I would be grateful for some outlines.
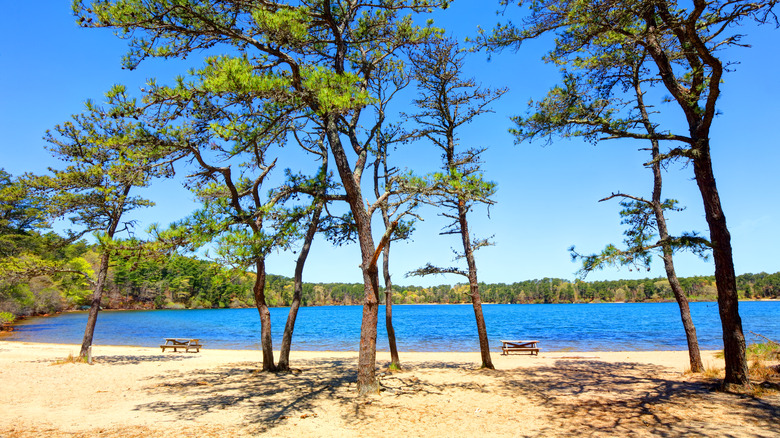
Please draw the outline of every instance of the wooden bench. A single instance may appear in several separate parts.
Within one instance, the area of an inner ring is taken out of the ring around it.
[[[523,352],[527,352],[533,355],[538,355],[539,350],[538,345],[539,341],[535,340],[502,340],[502,355],[508,355],[512,351]]]
[[[198,339],[189,339],[165,338],[165,344],[160,346],[163,352],[167,349],[173,349],[174,353],[178,351],[178,349],[182,349],[186,352],[193,352],[198,353],[202,345],[200,344]]]

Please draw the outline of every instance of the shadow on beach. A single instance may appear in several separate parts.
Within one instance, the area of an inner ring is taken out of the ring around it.
[[[287,421],[320,416],[336,416],[345,424],[371,426],[375,436],[383,429],[391,426],[416,431],[414,421],[458,421],[471,397],[476,396],[500,406],[512,406],[511,412],[522,412],[535,423],[526,425],[520,417],[494,410],[490,422],[511,426],[518,436],[721,436],[774,437],[780,413],[780,398],[761,399],[718,392],[715,381],[685,377],[659,366],[634,363],[609,363],[591,360],[558,360],[549,365],[505,370],[479,370],[469,363],[430,361],[411,363],[402,373],[381,373],[383,396],[360,398],[356,396],[356,359],[323,358],[294,362],[294,371],[281,373],[259,372],[257,362],[236,363],[216,368],[154,376],[145,390],[159,396],[158,401],[137,405],[135,410],[167,414],[179,420],[195,420],[204,416],[223,413],[238,416],[244,430],[254,434],[270,431]],[[443,371],[448,378],[440,379]]]
[[[191,420],[207,414],[238,408],[243,415],[243,422],[257,433],[273,428],[278,422],[291,418],[304,418],[318,415],[315,411],[319,399],[326,399],[344,406],[352,405],[355,400],[356,361],[331,358],[296,361],[291,372],[268,373],[259,371],[259,364],[255,362],[239,363],[217,368],[153,377],[154,382],[165,381],[150,386],[148,390],[153,393],[163,393],[178,397],[174,400],[159,401],[137,406],[136,410],[170,414],[181,420]]]
[[[96,355],[94,358],[95,363],[99,364],[116,365],[135,365],[148,362],[171,362],[182,361],[196,358],[196,356],[180,354],[159,354],[157,355],[105,355],[107,356]]]
[[[508,396],[523,395],[547,409],[545,427],[535,435],[548,436],[721,436],[776,437],[780,411],[777,395],[771,402],[752,397],[730,394],[717,391],[717,381],[702,379],[684,379],[671,374],[663,367],[633,363],[609,363],[583,360],[579,361],[556,361],[555,365],[496,372],[501,382],[499,391]]]

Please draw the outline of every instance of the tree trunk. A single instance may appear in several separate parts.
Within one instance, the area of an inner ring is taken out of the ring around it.
[[[109,267],[110,255],[107,250],[101,256],[97,282],[92,297],[91,305],[89,313],[79,357],[85,360],[88,358],[89,350],[92,344],[98,313],[100,309],[100,305]]]
[[[738,311],[738,298],[730,237],[713,174],[708,139],[700,139],[696,145],[693,160],[695,177],[702,196],[706,218],[709,228],[715,266],[715,276],[718,295],[718,303],[723,333],[725,364],[724,389],[733,385],[750,387],[746,357],[745,342],[741,320]]]
[[[386,328],[388,336],[388,340],[391,356],[391,360],[390,369],[401,369],[401,367],[392,320],[392,282],[389,269],[390,242],[388,242],[383,249],[383,274],[385,285],[385,311]],[[386,226],[390,226],[388,219],[384,213]]]
[[[658,229],[660,242],[664,242],[662,248],[664,265],[668,281],[678,304],[688,345],[689,357],[692,372],[699,373],[704,371],[695,328],[690,313],[689,303],[677,277],[673,262],[673,249],[668,243],[669,235],[661,200],[663,183],[661,164],[659,160],[660,152],[659,140],[651,139],[652,168],[654,185],[652,196],[652,206]],[[641,88],[640,73],[641,62],[633,65],[633,81],[638,105],[646,131],[651,135],[655,135],[655,129],[650,120],[644,100],[644,94]]]
[[[389,346],[391,357],[390,369],[400,370],[401,368],[396,342],[396,338],[392,321],[392,281],[389,270],[390,244],[392,240],[392,232],[382,249],[383,261],[383,277],[385,285],[385,320]],[[380,176],[379,171],[381,166],[383,172],[384,184],[384,191],[388,192],[392,190],[392,185],[388,178],[388,167],[387,163],[388,157],[387,148],[387,144],[379,143],[377,152],[380,158],[377,159],[374,164],[374,186],[375,196],[379,199],[382,194],[380,191]],[[396,226],[391,222],[388,211],[388,202],[386,199],[380,207],[383,221],[386,231]]]
[[[335,122],[331,118],[326,118],[325,123],[328,140],[334,160],[347,196],[347,201],[353,214],[357,231],[362,261],[360,266],[363,274],[364,288],[364,295],[358,365],[357,387],[359,395],[379,392],[379,384],[376,378],[376,347],[378,312],[378,271],[375,264],[371,265],[375,248],[371,228],[371,222],[364,204],[360,184],[360,179],[362,172],[361,166],[353,173],[342,144]],[[365,156],[360,156],[358,160],[365,160]]]
[[[298,310],[301,302],[303,281],[302,278],[304,265],[311,247],[313,239],[318,229],[320,216],[323,209],[324,203],[324,199],[316,199],[312,215],[296,265],[294,280],[294,292],[283,336],[279,361],[277,366],[277,370],[282,371],[289,371],[289,356],[291,348],[292,338]]]
[[[664,19],[666,25],[670,24],[668,17],[678,21],[672,24],[675,34],[684,48],[687,44],[697,54],[699,61],[689,65],[691,74],[698,76],[702,84],[708,84],[706,109],[699,106],[704,88],[690,90],[677,81],[672,62],[654,33],[658,16],[654,8],[645,8],[644,17],[649,29],[646,47],[659,69],[659,75],[667,90],[671,92],[685,114],[692,143],[691,153],[696,181],[702,197],[705,215],[709,228],[715,268],[715,276],[718,295],[718,304],[723,333],[725,363],[726,367],[723,385],[726,390],[732,385],[750,387],[745,349],[745,342],[738,310],[738,299],[730,238],[718,193],[713,172],[710,153],[709,134],[711,123],[715,115],[715,103],[720,93],[719,89],[723,66],[699,37],[695,27],[697,20],[681,20],[669,10]],[[710,68],[710,76],[704,81],[704,72]],[[685,22],[685,29],[675,28]]]
[[[88,359],[89,352],[92,345],[93,337],[103,292],[106,282],[110,259],[110,251],[104,247],[99,268],[97,281],[93,295],[84,336],[80,352],[79,357],[83,359]],[[106,233],[109,239],[113,239],[120,221],[122,212],[121,208],[115,211],[110,217],[110,222]],[[132,186],[127,184],[123,189],[123,194],[117,205],[123,206]]]
[[[478,333],[480,349],[482,361],[481,368],[494,369],[490,354],[490,347],[483,314],[481,297],[478,284],[477,273],[477,269],[473,253],[473,249],[470,241],[467,218],[467,209],[463,200],[459,200],[458,205],[458,217],[465,256],[468,266],[468,276],[470,288],[470,295],[475,315]]]
[[[678,304],[686,336],[688,348],[691,371],[695,373],[700,373],[704,371],[704,367],[702,362],[695,328],[690,313],[689,303],[676,275],[672,258],[672,251],[665,246],[663,258],[667,277]]]
[[[362,317],[357,382],[359,396],[360,395],[379,392],[379,383],[376,378],[376,349],[378,314],[378,271],[374,265],[373,268],[363,269],[363,275],[365,287],[365,294]],[[363,262],[369,264],[371,259]]]
[[[266,280],[265,263],[263,258],[256,262],[257,277],[253,289],[256,304],[259,314],[261,322],[261,345],[263,358],[262,371],[277,371],[274,363],[272,342],[270,312],[265,299],[265,295],[264,291]]]
[[[669,283],[679,307],[682,321],[687,341],[691,371],[695,373],[700,373],[704,371],[704,367],[701,358],[695,327],[692,320],[688,301],[677,277],[673,262],[673,250],[668,243],[669,235],[661,200],[662,188],[662,177],[661,164],[657,159],[660,152],[658,141],[652,140],[652,149],[654,184],[652,199],[652,204],[661,242],[667,242],[662,246],[664,267]],[[653,133],[647,120],[647,115],[643,104],[642,111],[648,126],[648,132]]]

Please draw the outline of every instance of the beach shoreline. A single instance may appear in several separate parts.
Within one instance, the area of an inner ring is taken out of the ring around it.
[[[321,351],[291,351],[291,373],[259,373],[262,356],[259,350],[220,350],[204,348],[198,353],[162,353],[159,348],[94,345],[92,365],[60,362],[67,357],[78,355],[78,344],[50,344],[0,340],[0,401],[6,409],[0,420],[0,437],[67,436],[151,437],[210,436],[463,436],[574,436],[582,433],[597,436],[636,436],[701,434],[711,436],[774,436],[780,412],[780,399],[775,394],[758,400],[715,391],[717,380],[687,373],[688,351],[564,352],[542,352],[537,356],[492,354],[496,370],[479,370],[480,353],[401,353],[403,372],[389,372],[389,353],[377,352],[377,366],[383,390],[379,394],[358,398],[355,389],[357,352]],[[713,350],[701,353],[707,368],[723,368],[723,362]]]
[[[687,350],[674,350],[578,351],[573,350],[547,351],[542,349],[538,355],[512,353],[504,356],[498,351],[491,351],[491,357],[506,358],[493,364],[499,369],[535,366],[549,360],[582,358],[597,359],[612,363],[625,360],[668,367],[684,372],[689,363]],[[93,355],[99,363],[99,356],[111,356],[133,354],[153,356],[160,354],[181,354],[195,358],[206,355],[210,358],[219,357],[218,361],[208,361],[208,363],[243,361],[253,361],[262,362],[262,353],[260,349],[211,349],[206,344],[200,353],[173,353],[169,351],[163,353],[159,347],[151,347],[139,345],[103,345],[93,344]],[[4,352],[12,351],[39,357],[43,360],[50,359],[54,361],[77,355],[80,349],[80,344],[45,343],[9,340],[0,338],[0,361]],[[402,361],[416,362],[434,360],[444,362],[456,362],[471,363],[478,367],[481,360],[480,351],[453,351],[449,352],[433,351],[401,351]],[[298,359],[308,360],[329,357],[344,359],[357,358],[358,351],[327,350],[297,351],[293,349],[291,353],[291,363]],[[716,357],[721,351],[715,350],[702,351],[703,361],[713,367],[723,367],[723,359]],[[377,350],[377,365],[380,369],[383,362],[390,362],[390,352]],[[278,360],[279,350],[274,350],[274,357]],[[524,359],[521,361],[512,361],[513,358]]]

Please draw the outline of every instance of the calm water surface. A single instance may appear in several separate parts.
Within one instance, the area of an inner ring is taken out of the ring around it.
[[[685,350],[687,346],[676,303],[607,303],[599,304],[483,305],[492,350],[500,351],[500,339],[538,339],[544,351]],[[251,349],[260,346],[260,325],[257,309],[160,310],[150,311],[106,311],[99,314],[94,343],[108,345],[158,346],[166,337],[199,338],[208,348]],[[479,350],[472,305],[397,305],[393,307],[394,324],[399,350],[404,351],[475,351]],[[362,306],[301,307],[298,315],[292,347],[299,350],[354,351],[358,350]],[[16,326],[16,331],[3,340],[81,344],[87,312],[75,312],[47,318],[31,318]],[[762,341],[748,331],[753,331],[774,339],[780,339],[780,302],[740,302],[739,309],[748,343]],[[721,327],[716,303],[690,303],[701,349],[722,349]],[[271,308],[271,314],[275,349],[280,345],[288,308]],[[384,307],[380,305],[379,350],[388,351],[384,319]]]

